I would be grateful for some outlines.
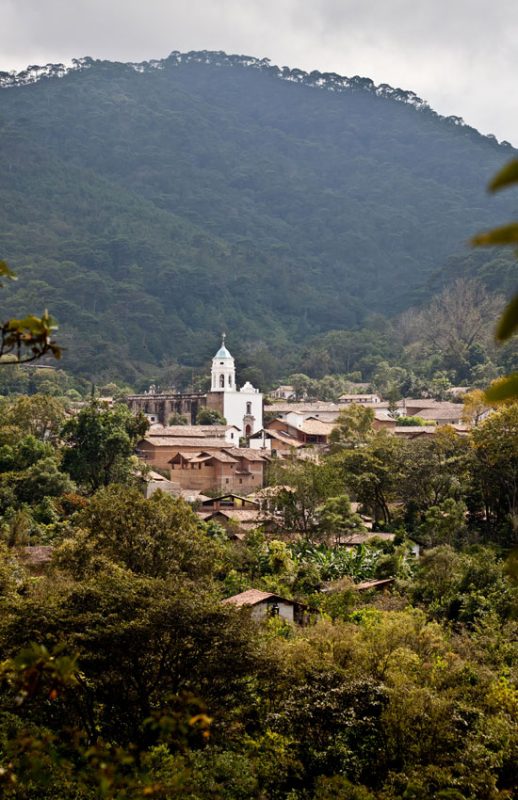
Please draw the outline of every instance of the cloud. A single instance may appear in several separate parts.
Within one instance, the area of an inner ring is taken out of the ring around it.
[[[331,70],[347,75],[358,74],[415,91],[441,113],[462,116],[469,124],[518,144],[518,104],[516,100],[515,77],[518,72],[518,5],[508,0],[433,0],[219,0],[48,0],[3,0],[1,70],[21,69],[28,64],[66,61],[85,55],[114,60],[139,60],[164,57],[172,50],[217,49],[271,58],[274,63],[310,69]]]

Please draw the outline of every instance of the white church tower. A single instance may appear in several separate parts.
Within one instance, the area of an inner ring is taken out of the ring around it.
[[[225,344],[226,335],[223,333],[221,346],[212,360],[211,381],[211,393],[217,393],[222,395],[222,412],[228,424],[237,426],[241,436],[247,437],[263,428],[263,398],[261,393],[248,382],[238,391],[236,384],[234,359]]]
[[[226,334],[223,332],[221,347],[215,355],[212,361],[212,377],[211,390],[214,392],[235,391],[236,387],[235,378],[235,364],[234,359],[228,350],[225,345]]]

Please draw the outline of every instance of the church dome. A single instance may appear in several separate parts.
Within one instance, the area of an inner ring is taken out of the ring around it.
[[[228,350],[225,345],[222,345],[214,357],[215,358],[232,358],[231,354]]]
[[[231,354],[225,345],[225,340],[226,336],[223,334],[221,346],[215,355],[213,359],[228,358],[233,358]]]

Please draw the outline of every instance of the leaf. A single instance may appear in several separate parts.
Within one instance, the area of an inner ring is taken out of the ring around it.
[[[496,175],[491,181],[488,187],[489,191],[494,192],[518,182],[518,159],[514,159],[505,165]]]
[[[15,273],[11,270],[6,262],[0,259],[0,277],[7,278],[10,280],[17,280]],[[4,285],[0,281],[0,286]]]
[[[501,403],[518,398],[518,373],[514,373],[495,382],[486,390],[485,394],[486,400],[490,403]]]
[[[472,238],[471,243],[474,246],[490,246],[501,245],[518,244],[518,223],[510,223],[510,224],[479,234]]]
[[[495,335],[498,341],[504,341],[512,336],[518,327],[518,295],[517,293],[506,307],[498,323]]]

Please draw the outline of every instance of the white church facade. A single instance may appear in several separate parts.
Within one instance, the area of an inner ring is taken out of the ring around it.
[[[172,415],[182,415],[190,425],[196,425],[198,414],[204,408],[216,410],[226,419],[228,425],[233,425],[238,429],[235,433],[237,437],[249,437],[263,428],[263,394],[247,381],[240,389],[236,384],[235,361],[225,344],[225,334],[223,334],[221,346],[212,360],[211,379],[211,389],[205,393],[191,392],[177,392],[173,389],[163,392],[153,386],[144,394],[130,395],[126,398],[126,402],[132,411],[145,413],[151,423],[169,426]]]
[[[263,425],[263,394],[248,381],[239,390],[236,384],[235,369],[235,361],[225,344],[225,334],[223,334],[221,346],[212,360],[210,400],[214,401],[207,404],[213,406],[217,405],[229,425],[235,425],[239,430],[241,436],[248,437],[262,429]]]

